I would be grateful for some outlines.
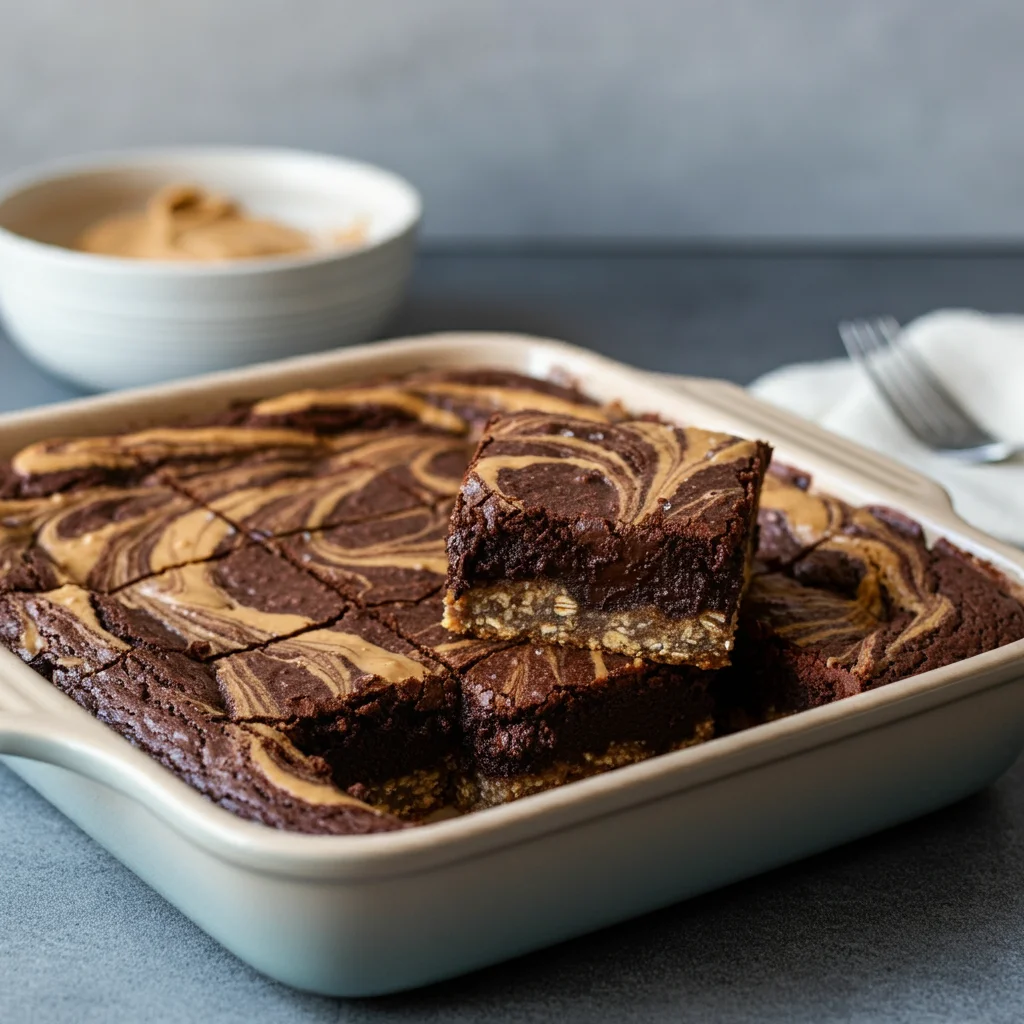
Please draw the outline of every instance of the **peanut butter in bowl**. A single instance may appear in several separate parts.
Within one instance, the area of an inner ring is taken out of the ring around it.
[[[158,191],[149,201],[144,211],[107,217],[92,225],[79,236],[74,245],[77,250],[94,254],[138,259],[188,261],[221,261],[309,254],[326,246],[305,231],[276,221],[250,216],[232,199],[192,185],[170,185]],[[365,223],[358,222],[331,239],[331,247],[356,247],[365,243]]]

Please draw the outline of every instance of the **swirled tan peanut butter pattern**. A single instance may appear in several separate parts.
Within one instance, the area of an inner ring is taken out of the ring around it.
[[[374,809],[327,782],[317,780],[317,769],[305,755],[279,730],[258,722],[236,727],[236,734],[248,739],[248,753],[254,767],[272,785],[295,799],[311,805],[331,806],[348,805],[376,813]]]
[[[13,642],[12,647],[24,660],[29,661],[33,660],[47,648],[47,641],[40,631],[31,613],[30,606],[17,599],[8,599],[4,611],[11,619],[16,620],[16,638]]]
[[[608,411],[599,406],[576,402],[538,390],[526,388],[476,384],[453,381],[438,381],[434,382],[409,384],[410,388],[439,399],[454,399],[466,404],[497,412],[508,412],[535,411],[597,422],[609,422]]]
[[[329,459],[311,474],[286,476],[261,486],[233,486],[236,481],[244,482],[249,472],[244,467],[211,476],[208,485],[198,487],[192,482],[185,483],[189,490],[225,519],[252,533],[268,537],[321,528],[349,520],[396,511],[416,505],[416,497],[385,476],[383,467],[372,467],[350,462],[333,467]]]
[[[885,645],[885,657],[891,657],[908,644],[938,629],[947,616],[953,614],[952,604],[946,595],[936,591],[934,581],[930,579],[928,552],[922,543],[891,528],[865,509],[857,509],[853,512],[851,526],[827,539],[817,550],[835,550],[861,562],[867,569],[858,589],[858,599],[866,604],[877,603],[878,590],[883,592],[890,606],[909,615],[911,620]]]
[[[770,625],[775,634],[801,647],[813,647],[821,651],[830,667],[852,667],[860,657],[866,641],[885,623],[858,599],[847,599],[826,590],[804,586],[784,574],[767,574],[753,578],[747,600],[747,607],[755,619]]]
[[[172,459],[198,459],[268,448],[310,448],[320,445],[316,437],[303,431],[284,429],[256,429],[245,427],[152,428],[126,434],[44,440],[25,447],[12,458],[12,467],[21,476],[26,477],[96,468],[113,470],[134,468],[139,465],[156,465]]]
[[[191,564],[169,570],[134,584],[118,593],[117,600],[128,609],[145,613],[169,630],[188,641],[207,643],[212,654],[220,654],[290,635],[317,624],[302,614],[263,611],[245,604],[216,583],[215,576],[217,562]]]
[[[3,599],[3,614],[7,620],[2,627],[11,647],[25,661],[31,661],[42,655],[55,666],[80,668],[85,671],[94,671],[110,663],[130,647],[124,640],[110,633],[102,626],[92,605],[89,592],[75,584],[67,584],[40,594],[23,593],[6,595]]]
[[[252,412],[255,417],[280,417],[305,413],[315,409],[322,410],[364,407],[381,407],[395,410],[405,418],[419,422],[425,426],[454,433],[464,433],[468,428],[466,422],[454,413],[436,406],[401,386],[356,386],[322,389],[307,389],[260,401],[254,405]]]
[[[427,674],[426,666],[404,653],[387,649],[356,633],[345,631],[343,624],[336,628],[311,630],[253,652],[229,656],[217,664],[217,677],[234,718],[284,718],[293,712],[288,701],[296,684],[283,682],[288,677],[281,671],[286,667],[301,676],[300,696],[328,708],[368,683],[393,685],[409,681],[422,681]]]
[[[69,495],[62,508],[43,523],[35,542],[76,582],[106,592],[177,565],[203,560],[228,547],[236,540],[233,526],[170,489],[160,487],[131,489],[102,488]]]
[[[930,573],[928,551],[920,540],[895,530],[866,509],[846,508],[847,525],[824,540],[793,566],[800,582],[778,573],[754,579],[748,599],[748,609],[754,618],[770,624],[776,633],[797,645],[822,651],[830,667],[844,668],[864,678],[883,669],[904,647],[934,634],[955,611],[949,597],[938,591]],[[860,574],[855,595],[850,599],[828,590],[828,569],[820,582],[814,572],[817,564],[831,566],[837,557],[845,565],[855,566]]]
[[[787,529],[801,547],[811,547],[842,526],[848,505],[828,495],[802,489],[769,473],[764,478],[760,499],[761,512],[776,512],[784,518]]]
[[[599,651],[528,643],[521,643],[497,652],[477,664],[467,677],[477,689],[488,688],[498,695],[500,703],[512,707],[544,702],[556,690],[592,686],[608,680],[612,674],[644,669],[643,662]]]
[[[399,600],[418,601],[443,585],[448,563],[445,545],[449,510],[424,507],[369,521],[282,539],[279,543],[288,556],[352,599],[371,604]]]
[[[693,427],[681,428],[657,422],[633,421],[595,429],[592,424],[571,420],[558,421],[546,416],[525,414],[499,423],[492,429],[492,440],[475,463],[471,472],[488,488],[519,508],[525,507],[515,491],[517,473],[549,466],[561,472],[571,467],[582,480],[589,474],[612,486],[616,495],[614,518],[622,524],[635,525],[654,515],[667,519],[689,519],[706,513],[713,505],[733,501],[740,491],[739,485],[700,489],[692,495],[683,491],[700,474],[716,466],[750,462],[758,450],[754,442]]]
[[[324,439],[328,447],[339,451],[339,459],[357,462],[395,473],[402,482],[429,495],[440,497],[451,497],[457,493],[466,468],[472,455],[473,445],[462,438],[433,434],[375,431]]]
[[[78,586],[68,584],[43,595],[47,600],[62,607],[91,634],[102,639],[103,643],[113,649],[127,650],[129,645],[103,628],[92,605],[89,592]]]
[[[59,494],[48,498],[36,499],[21,499],[0,501],[0,588],[11,587],[18,588],[15,578],[24,567],[26,558],[35,546],[37,533],[50,517],[58,513],[66,500]],[[45,586],[56,586],[69,580],[57,565],[47,566]]]

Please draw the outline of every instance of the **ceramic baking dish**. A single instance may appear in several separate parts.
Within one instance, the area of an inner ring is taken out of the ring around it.
[[[825,849],[958,800],[992,782],[1012,764],[1024,743],[1024,641],[884,688],[496,808],[398,833],[338,838],[289,834],[246,822],[212,804],[93,718],[6,651],[0,651],[0,750],[20,776],[212,936],[250,965],[292,986],[327,994],[360,995],[390,992],[442,979],[607,925]],[[620,398],[631,407],[771,441],[780,459],[812,470],[819,485],[850,500],[894,505],[1021,580],[1024,555],[987,538],[958,520],[942,490],[902,467],[757,401],[735,386],[711,380],[656,377],[565,344],[507,335],[461,334],[388,342],[18,414],[0,418],[0,455],[45,435],[98,432],[162,421],[231,401],[424,366],[497,366],[542,376],[566,371],[600,399]]]

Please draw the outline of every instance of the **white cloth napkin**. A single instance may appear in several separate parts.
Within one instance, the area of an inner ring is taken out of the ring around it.
[[[1024,545],[1024,459],[1020,456],[1000,465],[967,465],[931,452],[915,441],[889,410],[862,370],[844,358],[820,363],[797,364],[777,369],[750,385],[756,395],[903,462],[940,483],[948,491],[960,516],[980,529],[1018,545]],[[996,316],[953,310],[933,312],[905,326],[900,342],[912,346],[947,387],[978,420],[1000,439],[1024,445],[1024,316]]]

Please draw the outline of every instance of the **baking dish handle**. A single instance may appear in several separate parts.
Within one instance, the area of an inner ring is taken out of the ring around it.
[[[137,780],[129,780],[122,757],[110,752],[85,730],[78,728],[74,722],[64,722],[32,712],[20,713],[0,712],[0,754],[38,761],[69,770],[129,795],[137,795]]]
[[[699,402],[709,403],[726,410],[735,409],[737,401],[742,401],[743,411],[748,418],[760,419],[762,413],[766,425],[776,436],[805,447],[821,447],[817,434],[825,445],[821,452],[831,460],[840,462],[888,487],[898,489],[912,500],[922,501],[948,512],[953,508],[948,494],[939,484],[902,463],[827,431],[805,418],[764,401],[738,385],[726,381],[647,371],[647,376],[658,385]]]

